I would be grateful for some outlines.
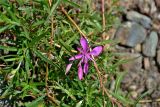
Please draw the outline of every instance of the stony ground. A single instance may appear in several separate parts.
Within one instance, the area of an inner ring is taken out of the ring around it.
[[[125,75],[125,76],[122,82],[122,86],[121,86],[124,92],[129,95],[132,99],[136,99],[144,94],[147,94],[142,98],[141,103],[138,107],[160,107],[160,101],[159,103],[160,93],[160,40],[160,0],[121,0],[121,5],[124,7],[124,11],[121,18],[121,25],[116,31],[114,38],[115,40],[119,41],[119,44],[115,47],[116,51],[120,53],[119,59],[120,58],[126,59],[130,59],[133,61],[130,61],[124,64],[122,64],[121,69],[129,72]]]

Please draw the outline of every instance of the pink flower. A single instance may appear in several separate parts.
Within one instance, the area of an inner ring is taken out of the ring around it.
[[[82,47],[83,48],[78,48],[78,50],[80,53],[70,58],[69,57],[69,61],[71,61],[71,63],[68,64],[66,68],[66,73],[64,74],[67,74],[70,69],[72,65],[72,63],[74,60],[80,59],[80,61],[78,65],[78,76],[81,81],[83,78],[83,74],[87,74],[88,72],[89,65],[88,62],[89,60],[93,61],[92,56],[93,54],[93,56],[97,56],[102,52],[103,48],[102,46],[98,46],[94,48],[90,51],[90,50],[87,40],[86,41],[85,37],[81,37],[80,42],[80,43]]]

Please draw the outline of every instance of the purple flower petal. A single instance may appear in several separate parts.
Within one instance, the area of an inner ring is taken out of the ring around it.
[[[82,80],[83,76],[83,72],[81,64],[80,65],[78,68],[78,74],[79,80]]]
[[[97,56],[102,52],[103,48],[102,46],[98,46],[94,48],[90,53],[91,55],[96,56]]]
[[[79,47],[76,49],[81,53],[83,53],[82,49]]]
[[[72,65],[72,63],[71,63],[67,65],[65,74],[67,74],[70,69]]]
[[[89,73],[88,72],[88,67],[89,67],[88,63],[85,63],[84,65],[84,69],[83,69],[85,74]]]
[[[83,37],[81,37],[80,42],[80,43],[82,47],[84,52],[86,52],[88,49],[88,44],[87,40]]]
[[[76,55],[70,58],[69,61],[71,61],[82,58],[83,55],[81,54],[77,54],[79,55]]]
[[[83,63],[88,63],[88,58],[86,54],[83,60]]]
[[[92,60],[90,53],[88,53],[87,52],[86,57],[88,60]]]

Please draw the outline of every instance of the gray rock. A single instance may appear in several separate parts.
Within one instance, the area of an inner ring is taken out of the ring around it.
[[[154,15],[152,14],[156,13],[157,9],[156,5],[154,1],[155,0],[151,0],[150,9],[150,15]]]
[[[160,12],[155,12],[157,13],[153,14],[152,18],[155,20],[160,21]]]
[[[160,81],[159,76],[160,78],[160,75],[158,71],[158,69],[156,69],[152,68],[148,73],[146,80],[146,84],[145,82],[147,90],[151,93],[154,91],[159,90],[157,89]]]
[[[153,99],[156,99],[160,97],[160,91],[158,90],[157,90],[153,92],[151,96]]]
[[[158,65],[160,66],[160,48],[157,52],[157,59],[156,57]]]
[[[122,53],[124,54],[119,56],[120,59],[123,59],[127,62],[122,64],[121,63],[121,67],[122,71],[128,71],[128,72],[124,77],[122,81],[121,81],[123,89],[128,90],[129,90],[129,91],[133,89],[134,90],[135,90],[140,87],[137,85],[141,82],[138,81],[137,83],[135,80],[140,80],[140,78],[142,78],[139,74],[140,72],[138,71],[141,71],[142,65],[142,57],[141,55],[137,53],[138,54],[132,53]]]
[[[157,11],[157,10],[154,0],[135,0],[137,5],[138,5],[138,7],[141,13],[145,13],[146,14],[151,15]]]
[[[143,61],[143,65],[145,70],[149,70],[151,66],[150,63],[150,61],[148,57],[144,57]]]
[[[134,49],[136,53],[137,52],[141,52],[141,44],[137,44]]]
[[[130,11],[128,12],[127,13],[127,19],[133,21],[134,21],[142,25],[146,28],[150,28],[151,26],[152,21],[151,20],[150,18],[135,11]]]
[[[124,53],[120,55],[119,58],[125,60],[126,62],[127,63],[123,63],[121,66],[122,70],[135,72],[139,71],[138,72],[141,70],[142,66],[142,56],[138,53]]]
[[[131,94],[132,98],[135,99],[138,97],[138,93],[136,91],[132,91]]]
[[[145,40],[146,36],[146,30],[140,25],[136,23],[132,22],[127,22],[123,24],[122,24],[117,31],[115,35],[115,39],[118,41],[119,41],[120,44],[125,45],[131,47],[135,47],[136,45],[141,43]]]
[[[160,10],[160,0],[155,0],[155,1],[157,8],[159,8]]]
[[[150,94],[151,93],[156,89],[157,84],[154,79],[155,78],[149,77],[148,77],[146,81],[146,87]]]
[[[151,57],[155,57],[156,53],[156,49],[158,42],[158,36],[156,32],[152,31],[149,36],[150,37],[147,37],[142,47],[142,50],[144,51],[142,51],[145,56]]]

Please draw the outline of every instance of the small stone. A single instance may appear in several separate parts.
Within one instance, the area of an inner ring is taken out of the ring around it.
[[[160,91],[157,90],[153,92],[151,96],[153,99],[156,99],[160,97]]]
[[[142,51],[145,56],[151,57],[155,57],[156,53],[156,49],[158,42],[158,36],[156,32],[152,31],[149,36],[150,37],[147,37],[142,47],[143,49],[143,51]]]
[[[137,87],[136,85],[132,85],[128,88],[132,91],[134,91],[138,88]]]
[[[154,25],[152,25],[154,30],[160,34],[160,29],[159,31],[160,27],[160,22],[156,21],[156,22],[152,24]],[[159,18],[159,20],[160,20],[160,19]]]
[[[141,13],[147,14],[147,15],[155,13],[157,10],[157,8],[156,8],[154,0],[136,0],[137,2],[138,8],[139,8]]]
[[[160,21],[160,12],[159,14],[158,12],[154,14],[153,18],[156,20]]]
[[[124,10],[130,9],[135,7],[134,2],[136,0],[119,0],[120,7],[121,6],[123,7],[123,11]]]
[[[150,9],[149,5],[147,4],[150,4],[150,0],[137,0],[138,2],[137,3],[139,8],[142,13],[148,14]]]
[[[156,5],[160,10],[160,0],[155,0]]]
[[[138,93],[136,91],[132,91],[131,94],[132,98],[135,99],[138,97]]]
[[[145,86],[142,86],[137,89],[137,93],[141,93],[145,91]]]
[[[148,77],[146,81],[146,88],[148,89],[149,93],[152,93],[155,88],[156,88],[157,84],[152,77]]]
[[[156,57],[158,65],[160,66],[160,48],[157,52],[157,59]]]
[[[149,103],[145,103],[140,105],[142,106],[140,107],[151,107],[153,106]]]
[[[135,11],[131,11],[127,12],[127,19],[133,21],[134,21],[140,24],[144,27],[146,28],[150,28],[151,26],[152,21],[151,20],[150,18]]]
[[[153,15],[157,10],[156,4],[155,4],[154,0],[151,0],[150,9],[150,15]]]
[[[149,58],[145,57],[144,60],[144,67],[147,71],[150,67],[150,63]]]
[[[139,44],[137,44],[134,49],[135,49],[136,52],[141,52],[141,45]]]
[[[146,36],[146,30],[140,25],[136,23],[132,22],[127,22],[123,24],[121,25],[123,26],[120,26],[115,35],[115,39],[122,45],[125,45],[131,47],[135,47],[136,45],[141,43],[145,40]]]
[[[158,103],[159,102],[152,102],[151,105],[151,107],[160,107]]]
[[[121,66],[122,70],[129,71],[131,71],[136,72],[141,70],[142,66],[142,56],[140,54],[136,53],[123,53],[121,57],[120,55],[120,59],[122,59],[128,61],[128,62],[122,64]]]

